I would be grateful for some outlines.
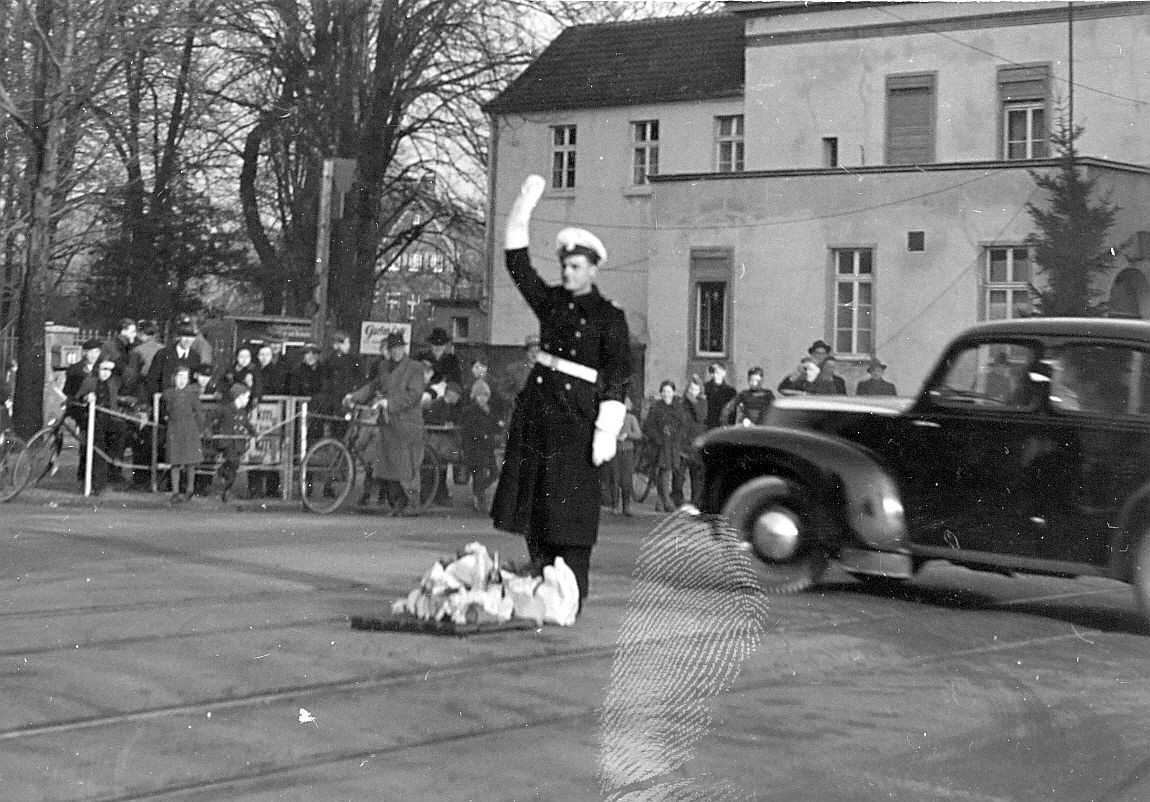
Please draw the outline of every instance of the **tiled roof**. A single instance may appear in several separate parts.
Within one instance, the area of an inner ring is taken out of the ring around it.
[[[518,78],[485,108],[491,113],[513,113],[644,104],[741,95],[744,81],[744,19],[728,14],[714,14],[702,16],[685,16],[572,27],[564,30]]]

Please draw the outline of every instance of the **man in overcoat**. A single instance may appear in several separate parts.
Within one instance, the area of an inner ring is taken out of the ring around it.
[[[387,335],[386,343],[389,365],[387,371],[380,371],[372,381],[343,397],[344,405],[375,403],[381,410],[379,421],[380,436],[367,456],[371,461],[373,477],[381,482],[394,516],[416,516],[424,441],[423,415],[420,403],[425,387],[423,365],[409,357],[402,332],[394,331]]]
[[[597,539],[600,511],[599,466],[613,458],[625,414],[624,399],[631,375],[629,332],[623,311],[601,295],[594,283],[598,266],[608,257],[602,243],[588,231],[572,228],[561,230],[557,238],[561,285],[548,285],[532,267],[528,251],[530,216],[546,185],[542,176],[528,176],[506,220],[506,262],[510,276],[540,322],[540,348],[512,416],[502,473],[492,506],[493,523],[497,529],[524,534],[531,559],[538,566],[552,564],[559,556],[572,569],[578,582],[581,604],[588,594],[591,551]]]

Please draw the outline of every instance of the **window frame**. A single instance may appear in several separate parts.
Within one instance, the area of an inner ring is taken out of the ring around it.
[[[551,191],[570,191],[576,189],[577,179],[576,167],[577,139],[577,125],[572,123],[549,126],[552,150],[550,187]]]
[[[890,74],[886,76],[884,98],[885,104],[884,159],[887,166],[908,166],[933,163],[937,161],[938,108],[937,74],[933,72],[917,72],[913,73]],[[912,160],[895,160],[895,141],[892,135],[892,128],[894,108],[892,98],[896,92],[907,90],[921,90],[928,89],[931,99],[928,126],[929,141],[924,158]]]
[[[632,148],[632,174],[631,178],[632,186],[649,186],[649,176],[659,175],[659,153],[660,121],[657,119],[631,120]]]
[[[874,352],[877,340],[876,322],[877,316],[876,248],[872,245],[844,245],[829,248],[830,297],[828,325],[833,354],[848,358],[862,358]],[[850,349],[840,348],[839,308],[845,304],[840,303],[840,286],[845,284],[852,286],[850,303],[844,305],[851,306]],[[869,286],[869,326],[864,329],[859,324],[862,317],[859,310],[860,285]],[[849,274],[839,273],[839,255],[843,253],[852,253],[853,272]],[[861,273],[860,254],[869,253],[869,272]],[[869,333],[869,344],[860,344],[862,331]]]
[[[745,114],[715,115],[715,171],[719,173],[740,173],[745,171]],[[729,133],[723,133],[724,124],[729,121],[733,130]],[[725,146],[729,146],[731,150],[728,158],[724,159],[723,151]]]
[[[998,112],[998,135],[997,154],[999,159],[1005,161],[1023,161],[1050,157],[1050,126],[1051,118],[1050,63],[1000,65],[996,77]],[[1044,137],[1041,141],[1044,153],[1034,155],[1035,145],[1039,140],[1033,136],[1032,114],[1027,114],[1027,132],[1026,147],[1027,155],[1020,158],[1010,158],[1009,140],[1009,117],[1011,112],[1021,110],[1042,111]]]
[[[688,351],[691,359],[706,360],[728,360],[732,352],[732,342],[734,299],[732,294],[734,262],[733,250],[726,248],[692,248],[689,258],[688,334],[689,338]],[[721,324],[722,349],[718,351],[700,349],[700,317],[702,301],[700,290],[702,285],[719,283],[724,286],[723,309],[723,320]]]
[[[1014,299],[1017,292],[1026,292],[1029,310],[1033,311],[1034,306],[1033,279],[1035,267],[1034,258],[1034,248],[1021,243],[992,243],[983,245],[981,258],[979,320],[983,321],[1016,319],[1030,315],[1014,315],[1015,304]],[[997,250],[1006,251],[1007,279],[998,281],[992,279],[991,272],[992,267],[991,254]],[[1020,280],[1014,277],[1015,254],[1016,250],[1026,250],[1028,254],[1029,276],[1026,280]],[[1007,317],[990,317],[992,307],[991,292],[1007,292]]]

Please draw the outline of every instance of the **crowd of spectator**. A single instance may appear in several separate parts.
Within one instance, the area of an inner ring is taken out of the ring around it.
[[[690,376],[682,395],[677,395],[676,383],[668,379],[660,384],[658,395],[649,401],[641,424],[636,421],[634,427],[625,426],[620,436],[620,450],[615,460],[604,467],[602,500],[605,506],[629,516],[629,496],[636,467],[649,475],[657,492],[656,509],[669,511],[678,508],[687,498],[683,487],[689,483],[691,503],[698,504],[701,490],[701,468],[695,457],[693,442],[706,430],[725,425],[756,425],[764,423],[777,396],[820,395],[849,395],[845,379],[837,373],[837,360],[826,341],[816,340],[790,373],[783,377],[773,392],[764,386],[764,370],[756,365],[747,371],[745,388],[738,390],[728,383],[726,366],[720,362],[710,363],[705,384],[697,375]],[[861,396],[897,395],[896,386],[884,378],[885,363],[872,355],[867,364],[868,377],[857,384],[855,394]]]
[[[344,437],[349,405],[380,405],[402,383],[411,410],[406,437],[395,437],[396,428],[363,427],[357,451],[368,455],[367,476],[358,505],[384,504],[395,515],[407,515],[425,504],[451,505],[451,485],[470,487],[472,507],[487,512],[490,489],[498,473],[497,457],[516,396],[533,364],[539,337],[527,336],[522,359],[511,363],[493,382],[485,355],[478,353],[464,367],[444,330],[436,327],[417,352],[395,335],[389,340],[387,357],[370,366],[352,354],[351,336],[336,331],[328,354],[309,342],[289,361],[278,342],[240,343],[227,365],[213,365],[213,349],[189,316],[177,321],[168,344],[162,342],[158,321],[122,319],[112,337],[83,341],[81,358],[65,372],[66,414],[86,431],[88,400],[94,395],[97,407],[92,492],[98,494],[112,482],[143,490],[151,485],[152,435],[145,425],[154,397],[159,395],[161,432],[156,458],[172,467],[165,483],[177,503],[198,492],[214,492],[227,501],[256,431],[255,411],[264,396],[308,397],[312,437]],[[763,369],[751,367],[741,390],[728,383],[726,366],[719,361],[708,366],[706,382],[692,374],[680,395],[675,382],[667,379],[637,413],[629,399],[616,457],[602,467],[603,504],[624,515],[631,515],[631,488],[637,464],[653,478],[658,509],[672,510],[689,499],[697,504],[701,481],[692,443],[702,433],[717,426],[762,424],[777,395],[847,395],[847,387],[827,342],[816,340],[773,392],[765,386]],[[868,377],[855,386],[856,395],[896,395],[896,386],[884,378],[885,363],[873,356],[867,364]],[[248,471],[248,497],[280,496],[278,469]],[[455,469],[433,477],[418,467],[422,448],[435,448]],[[217,463],[215,486],[207,488],[195,480],[196,466],[205,461]],[[116,464],[135,465],[129,481]],[[80,460],[76,477],[82,481],[86,458]],[[6,382],[12,383],[14,364],[6,370]]]

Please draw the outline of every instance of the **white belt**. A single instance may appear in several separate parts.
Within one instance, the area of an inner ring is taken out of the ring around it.
[[[534,358],[536,362],[558,372],[581,379],[592,384],[596,383],[599,371],[588,366],[555,356],[545,351],[539,350]]]

